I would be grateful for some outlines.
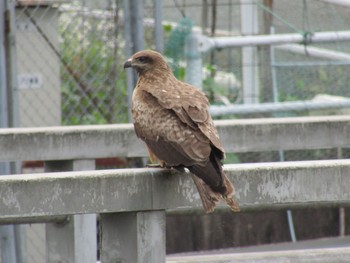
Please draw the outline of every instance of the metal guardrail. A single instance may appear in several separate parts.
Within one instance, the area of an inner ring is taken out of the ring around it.
[[[98,125],[76,126],[31,128],[20,128],[0,129],[0,161],[39,160],[93,159],[98,158],[119,156],[134,157],[147,156],[147,152],[141,140],[136,137],[131,124],[121,125]],[[350,147],[350,116],[333,116],[331,117],[310,117],[231,120],[215,121],[217,128],[226,152],[253,152],[275,150],[320,149],[342,147]]]
[[[57,258],[71,262],[79,255],[95,258],[96,252],[96,217],[90,214],[100,213],[101,249],[101,262],[111,262],[111,259],[124,259],[128,262],[165,262],[165,211],[194,210],[201,209],[201,202],[189,175],[170,170],[142,168],[144,169],[128,169],[96,171],[83,171],[37,174],[0,176],[0,220],[4,223],[16,223],[49,221],[53,218],[59,218],[60,222],[47,224],[46,237],[48,258],[52,260]],[[348,191],[350,179],[350,160],[331,160],[329,161],[314,161],[229,165],[224,168],[226,172],[236,185],[236,196],[243,210],[252,210],[275,209],[308,206],[329,206],[350,205],[350,195]],[[77,239],[84,241],[81,243],[73,241]],[[66,216],[66,220],[61,219]]]
[[[165,211],[172,213],[191,210],[201,211],[201,202],[189,176],[169,170],[153,169],[131,169],[94,171],[94,159],[102,157],[123,156],[146,156],[145,148],[135,135],[131,125],[107,125],[101,126],[60,127],[13,129],[0,129],[0,161],[35,160],[45,160],[45,174],[8,175],[0,177],[0,220],[3,224],[10,223],[39,222],[56,222],[46,224],[47,262],[60,260],[70,262],[84,258],[82,262],[92,262],[96,257],[96,213],[100,213],[101,239],[101,263],[122,260],[126,262],[165,262]],[[329,161],[316,161],[228,165],[224,168],[235,184],[237,198],[243,210],[275,209],[306,206],[330,206],[349,205],[350,160],[333,160]],[[350,147],[350,115],[336,117],[321,117],[220,121],[216,122],[223,143],[228,153],[232,152]]]
[[[41,217],[45,220],[49,217],[56,217],[77,214],[171,210],[202,210],[200,199],[190,176],[186,172],[182,174],[173,170],[149,168],[142,168],[138,169],[123,169],[33,174],[0,176],[0,220],[16,222],[17,218],[34,218]],[[350,205],[350,194],[348,190],[350,179],[350,160],[330,160],[326,161],[310,161],[225,165],[225,171],[235,184],[237,198],[243,211],[251,210],[276,209],[309,206],[327,206]]]

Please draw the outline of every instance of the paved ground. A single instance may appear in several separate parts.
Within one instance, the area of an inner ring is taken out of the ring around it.
[[[223,262],[227,263],[234,262],[302,262],[350,262],[350,237],[344,237],[342,238],[331,238],[301,241],[294,243],[285,243],[236,248],[209,251],[173,254],[167,256],[167,262],[174,263],[215,262],[219,263]]]

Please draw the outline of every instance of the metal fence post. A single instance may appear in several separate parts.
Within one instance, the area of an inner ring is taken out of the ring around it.
[[[0,127],[7,127],[8,125],[7,101],[7,89],[6,68],[6,63],[5,52],[6,54],[5,48],[4,41],[1,41],[0,46]],[[1,0],[0,7],[0,39],[4,39],[5,35],[4,36],[5,30],[5,23],[4,19],[5,15],[5,2]],[[1,171],[2,170],[0,166],[0,173]]]
[[[202,89],[202,60],[201,53],[199,47],[199,35],[196,33],[192,33],[188,36],[186,40],[185,46],[186,62],[187,63],[186,68],[186,72],[185,81],[190,84],[191,84],[200,89]]]
[[[242,47],[242,67],[243,89],[243,99],[245,104],[250,103],[259,103],[259,82],[258,59],[258,52],[257,47]],[[258,22],[257,7],[255,1],[249,0],[241,0],[241,31],[242,35],[248,35],[257,34],[258,30]]]
[[[1,1],[0,8],[0,37],[1,41],[0,52],[0,128],[7,127],[14,127],[18,126],[18,105],[17,86],[16,55],[15,32],[15,20],[14,1]],[[22,263],[26,262],[25,255],[25,247],[23,226],[5,225],[7,226],[0,226],[1,248],[1,262],[6,263]],[[18,173],[19,169],[18,163],[0,163],[0,175],[3,174]]]
[[[155,32],[154,34],[155,38],[155,42],[156,50],[159,52],[163,53],[164,44],[163,23],[162,25],[163,19],[162,4],[163,0],[153,0],[154,6],[154,12],[155,28]]]
[[[100,214],[101,237],[100,240],[101,263],[121,262],[124,263],[165,263],[165,211],[146,211],[142,212],[128,212],[124,213]]]
[[[124,0],[124,4],[125,32],[125,53],[128,59],[133,53],[144,49],[144,34],[143,19],[144,15],[143,10],[144,2],[140,0]],[[137,77],[135,73],[131,71],[127,71],[126,74],[127,80],[128,100],[129,122],[131,122],[131,101],[133,90],[135,86],[137,81]]]
[[[62,262],[89,263],[96,263],[97,257],[97,237],[96,214],[86,214],[82,215],[77,215],[71,216],[67,222],[57,223],[50,223],[46,224],[46,232],[47,262],[51,263]],[[64,171],[71,170],[75,171],[88,170],[95,170],[95,160],[74,160],[72,161],[52,161],[45,163],[45,169],[47,172],[51,172],[59,170]]]
[[[6,225],[0,227],[1,248],[1,262],[6,263],[13,263],[17,262],[14,233],[14,226],[12,225]]]
[[[7,31],[5,35],[5,49],[8,57],[6,58],[7,76],[7,87],[8,111],[9,117],[8,119],[9,123],[9,127],[19,127],[19,107],[18,96],[17,73],[17,69],[16,62],[17,64],[16,51],[16,33],[15,29],[16,27],[15,6],[15,2],[10,0],[6,0],[6,8],[5,19],[8,26]]]

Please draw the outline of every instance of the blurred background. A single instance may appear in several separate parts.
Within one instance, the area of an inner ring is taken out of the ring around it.
[[[136,81],[135,75],[122,69],[124,62],[133,53],[142,49],[152,49],[163,52],[177,77],[182,80],[195,82],[208,96],[212,105],[222,109],[233,105],[241,110],[218,113],[213,109],[215,119],[279,117],[350,114],[350,82],[350,43],[334,38],[324,42],[313,43],[311,39],[315,33],[345,31],[350,28],[350,5],[345,1],[319,0],[143,0],[139,1],[105,0],[31,0],[13,1],[7,0],[7,5],[13,8],[13,16],[1,23],[2,37],[8,40],[0,59],[1,68],[0,119],[1,127],[26,127],[123,123],[130,122],[129,110],[131,94]],[[293,210],[294,233],[290,233],[290,223],[285,211],[235,214],[220,212],[210,215],[170,215],[167,219],[167,253],[194,251],[301,240],[350,234],[349,218],[344,216],[350,211],[343,208]],[[298,34],[304,37],[301,44],[291,43],[287,45],[214,48],[192,50],[191,36],[200,35],[206,45],[206,38],[272,34]],[[226,163],[237,163],[350,158],[350,149],[319,150],[230,154]],[[44,243],[44,235],[35,225],[27,226],[27,244],[28,262],[46,262],[41,247]],[[109,160],[96,160],[99,169],[133,166],[136,161],[113,158]],[[23,171],[41,170],[41,163],[23,163]],[[12,90],[6,89],[9,84],[17,88]],[[7,26],[13,26],[9,32]]]

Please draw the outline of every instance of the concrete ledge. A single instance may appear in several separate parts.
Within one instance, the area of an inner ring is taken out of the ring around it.
[[[7,222],[11,221],[16,222],[17,218],[23,217],[36,219],[38,217],[55,217],[65,215],[91,213],[102,213],[151,210],[164,210],[174,211],[195,209],[202,211],[200,199],[190,176],[170,170],[144,168],[146,169],[127,169],[53,173],[0,176],[0,220]],[[288,208],[306,206],[327,206],[350,205],[350,192],[348,191],[350,183],[350,160],[332,160],[330,161],[316,161],[230,165],[226,166],[225,170],[236,186],[236,196],[243,210],[254,210]]]
[[[350,248],[322,248],[318,249],[306,249],[300,250],[278,251],[255,252],[247,253],[236,253],[228,254],[193,256],[168,257],[166,262],[169,263],[233,263],[237,262],[244,263],[292,263],[296,262],[301,263],[327,263],[331,262],[335,263],[346,262],[350,262]]]
[[[147,156],[146,148],[140,140],[135,135],[131,124],[116,125],[73,126],[59,127],[27,128],[0,129],[0,161],[27,160],[54,160],[77,159],[93,159],[97,158],[121,156],[134,157]],[[306,149],[317,149],[343,147],[350,147],[350,116],[333,116],[325,117],[277,118],[215,121],[226,152],[268,151]]]

